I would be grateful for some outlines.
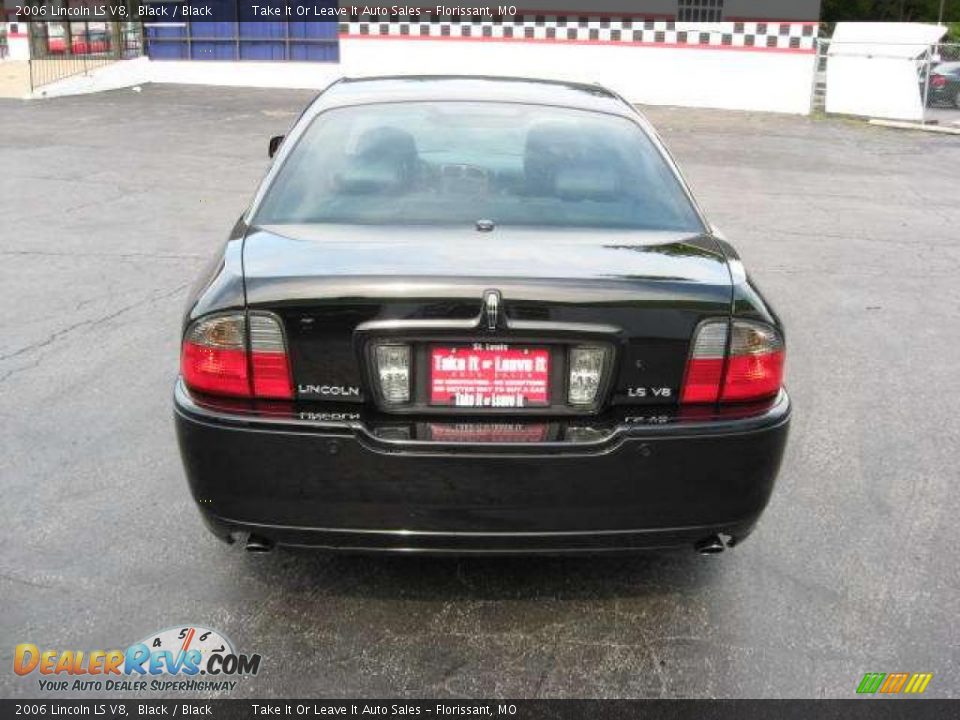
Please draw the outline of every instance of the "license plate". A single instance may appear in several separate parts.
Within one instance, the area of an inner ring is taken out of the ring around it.
[[[547,439],[548,429],[547,424],[503,424],[479,423],[453,424],[432,423],[428,425],[430,440],[440,442],[473,443],[529,443],[542,442]]]
[[[540,407],[549,405],[550,350],[546,348],[523,347],[494,344],[480,344],[472,346],[437,346],[430,349],[430,403],[434,405],[470,408],[511,408]]]

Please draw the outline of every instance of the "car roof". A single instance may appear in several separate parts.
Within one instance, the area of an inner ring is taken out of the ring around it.
[[[436,75],[408,75],[341,79],[322,92],[313,104],[317,112],[336,107],[387,102],[443,101],[519,102],[636,116],[636,111],[613,92],[599,85],[555,80],[514,77]]]

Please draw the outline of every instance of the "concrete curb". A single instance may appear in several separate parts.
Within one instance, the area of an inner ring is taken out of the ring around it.
[[[29,98],[34,99],[44,99],[94,93],[138,86],[150,81],[149,62],[145,56],[133,59],[121,60],[93,69],[81,74],[76,74],[34,89]]]
[[[872,125],[899,129],[916,130],[941,134],[960,135],[960,127],[954,128],[913,122],[901,121],[887,120],[871,118],[868,122]]]

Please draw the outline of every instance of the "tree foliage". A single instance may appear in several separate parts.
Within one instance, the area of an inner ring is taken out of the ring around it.
[[[830,23],[841,21],[890,21],[913,22],[937,22],[942,0],[822,0],[821,9],[821,21]],[[943,21],[960,21],[960,0],[943,0]]]
[[[821,21],[824,25],[824,34],[828,36],[832,34],[833,26],[839,21],[886,22],[894,21],[905,22],[924,22],[935,23],[941,16],[941,0],[821,0]],[[942,21],[949,29],[945,42],[960,42],[960,0],[943,0]]]

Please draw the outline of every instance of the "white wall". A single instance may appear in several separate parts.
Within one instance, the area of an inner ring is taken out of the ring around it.
[[[828,58],[827,73],[827,89],[825,106],[826,112],[884,118],[915,120],[922,120],[924,114],[916,61],[911,58],[867,57],[852,57],[836,55]]]
[[[804,114],[809,112],[814,66],[813,54],[740,50],[626,46],[596,44],[464,42],[423,40],[414,41],[341,38],[341,56],[344,73],[349,75],[427,73],[452,73],[535,76],[599,82],[619,92],[629,101],[639,103],[770,111]]]
[[[338,77],[384,74],[449,73],[532,76],[599,82],[619,92],[629,101],[640,103],[750,110],[804,114],[809,112],[814,58],[812,54],[740,50],[577,44],[570,43],[472,42],[429,40],[354,39],[341,38],[341,63],[307,63],[180,61],[129,61],[105,68],[87,77],[73,78],[41,89],[44,96],[89,92],[150,82],[298,88],[322,88]]]
[[[321,89],[345,74],[343,63],[298,62],[212,61],[162,61],[150,61],[150,81],[162,83],[202,84],[232,86],[297,88],[312,88]]]
[[[53,97],[89,93],[142,85],[148,83],[194,84],[224,86],[322,89],[344,74],[343,66],[335,63],[297,62],[165,61],[152,61],[145,57],[117,62],[92,71],[87,75],[76,75],[37,89],[33,97]]]

